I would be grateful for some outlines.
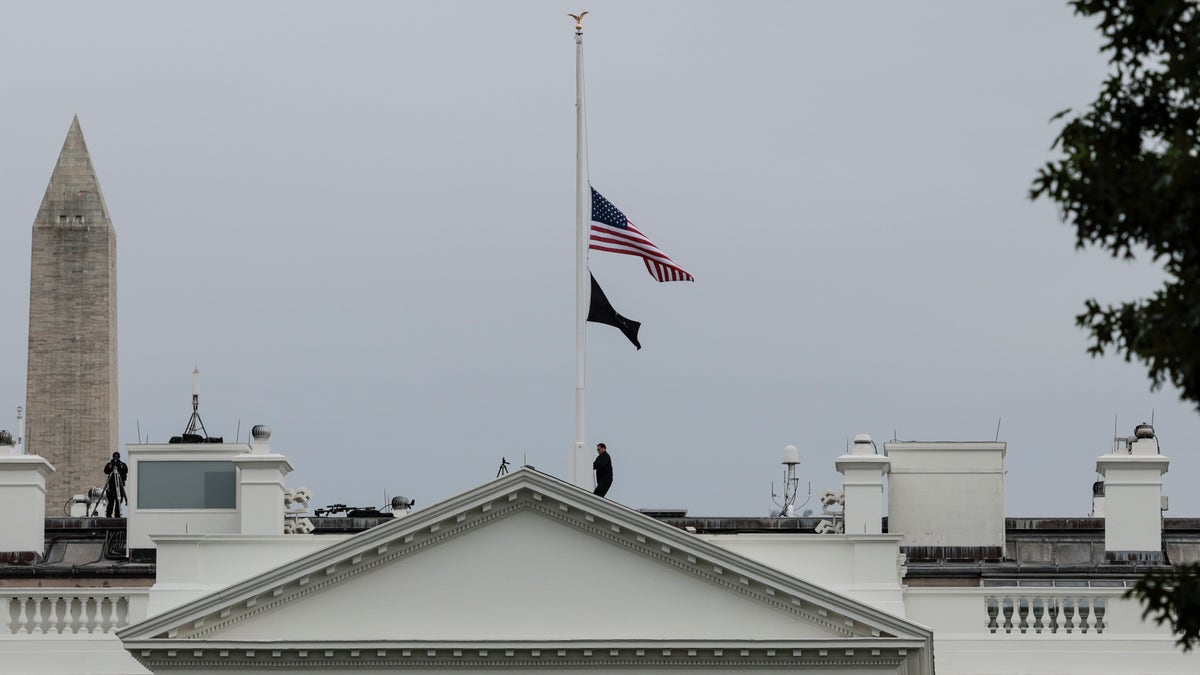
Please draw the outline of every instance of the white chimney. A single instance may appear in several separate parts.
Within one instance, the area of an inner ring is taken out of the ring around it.
[[[836,468],[844,477],[844,488],[843,530],[845,534],[882,534],[883,476],[889,472],[891,461],[888,457],[876,453],[874,445],[868,434],[857,434],[854,439],[854,444],[849,454],[838,457],[835,461]]]
[[[294,469],[285,456],[270,452],[269,440],[271,431],[266,425],[255,425],[252,429],[253,442],[249,453],[234,457],[232,461],[238,468],[239,479],[238,490],[238,506],[240,513],[240,533],[259,535],[283,534],[285,511],[284,499],[287,491],[283,478]]]
[[[1169,466],[1169,459],[1161,454],[1153,429],[1149,424],[1136,426],[1134,438],[1117,439],[1113,453],[1097,457],[1096,468],[1104,483],[1103,514],[1105,521],[1105,548],[1107,552],[1160,552],[1162,548],[1162,476],[1166,474]]]
[[[24,553],[42,556],[45,544],[45,522],[46,478],[56,470],[47,460],[39,456],[10,454],[8,446],[0,456],[0,513],[5,514],[0,520],[0,551],[8,553]]]
[[[891,442],[884,443],[885,452],[891,461],[888,490],[889,533],[903,535],[900,546],[1005,547],[1004,459],[1007,445],[1003,442]]]

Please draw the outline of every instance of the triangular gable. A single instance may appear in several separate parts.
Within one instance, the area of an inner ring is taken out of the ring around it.
[[[323,550],[118,632],[126,647],[145,663],[178,664],[179,654],[229,661],[231,652],[256,664],[269,644],[270,661],[301,667],[354,652],[400,664],[466,651],[476,658],[517,658],[548,649],[562,658],[599,649],[610,658],[642,652],[636,665],[655,666],[646,658],[669,659],[701,648],[708,657],[731,650],[744,659],[782,651],[797,664],[854,665],[912,662],[911,672],[925,672],[932,638],[927,629],[730,552],[683,531],[536,471],[524,469],[407,517],[369,530]],[[319,653],[322,658],[292,663],[300,653]]]

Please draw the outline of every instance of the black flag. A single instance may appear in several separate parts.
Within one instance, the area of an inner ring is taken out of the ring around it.
[[[638,333],[641,323],[622,316],[616,312],[593,276],[591,276],[591,297],[587,321],[609,325],[617,328],[640,350],[641,346],[638,340]]]

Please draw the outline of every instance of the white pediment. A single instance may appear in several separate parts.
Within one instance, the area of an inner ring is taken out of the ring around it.
[[[478,640],[679,639],[770,639],[846,637],[848,632],[813,622],[644,555],[636,555],[587,531],[559,522],[526,504],[500,518],[408,557],[348,577],[330,588],[298,597],[270,610],[260,619],[217,624],[204,637],[220,640],[268,640],[277,638],[285,625],[290,639],[451,640],[467,636]]]
[[[800,666],[805,658],[839,666],[927,661],[931,636],[924,628],[726,551],[687,533],[530,469],[520,471],[403,519],[369,530],[302,560],[295,561],[121,631],[120,636],[133,655],[149,665],[168,662],[183,652],[193,659],[233,653],[254,660],[268,644],[275,660],[312,652],[328,659],[364,651],[399,668],[405,658],[433,659],[466,649],[475,658],[514,658],[551,650],[561,658],[599,649],[611,659],[627,653],[669,659],[700,649],[711,658],[731,650],[744,659],[780,651]],[[914,662],[912,673],[926,670]]]

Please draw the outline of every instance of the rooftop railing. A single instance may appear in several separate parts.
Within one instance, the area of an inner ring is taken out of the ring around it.
[[[107,634],[145,618],[149,590],[144,588],[39,588],[35,589],[0,589],[0,620],[0,635],[50,635],[73,636]]]

